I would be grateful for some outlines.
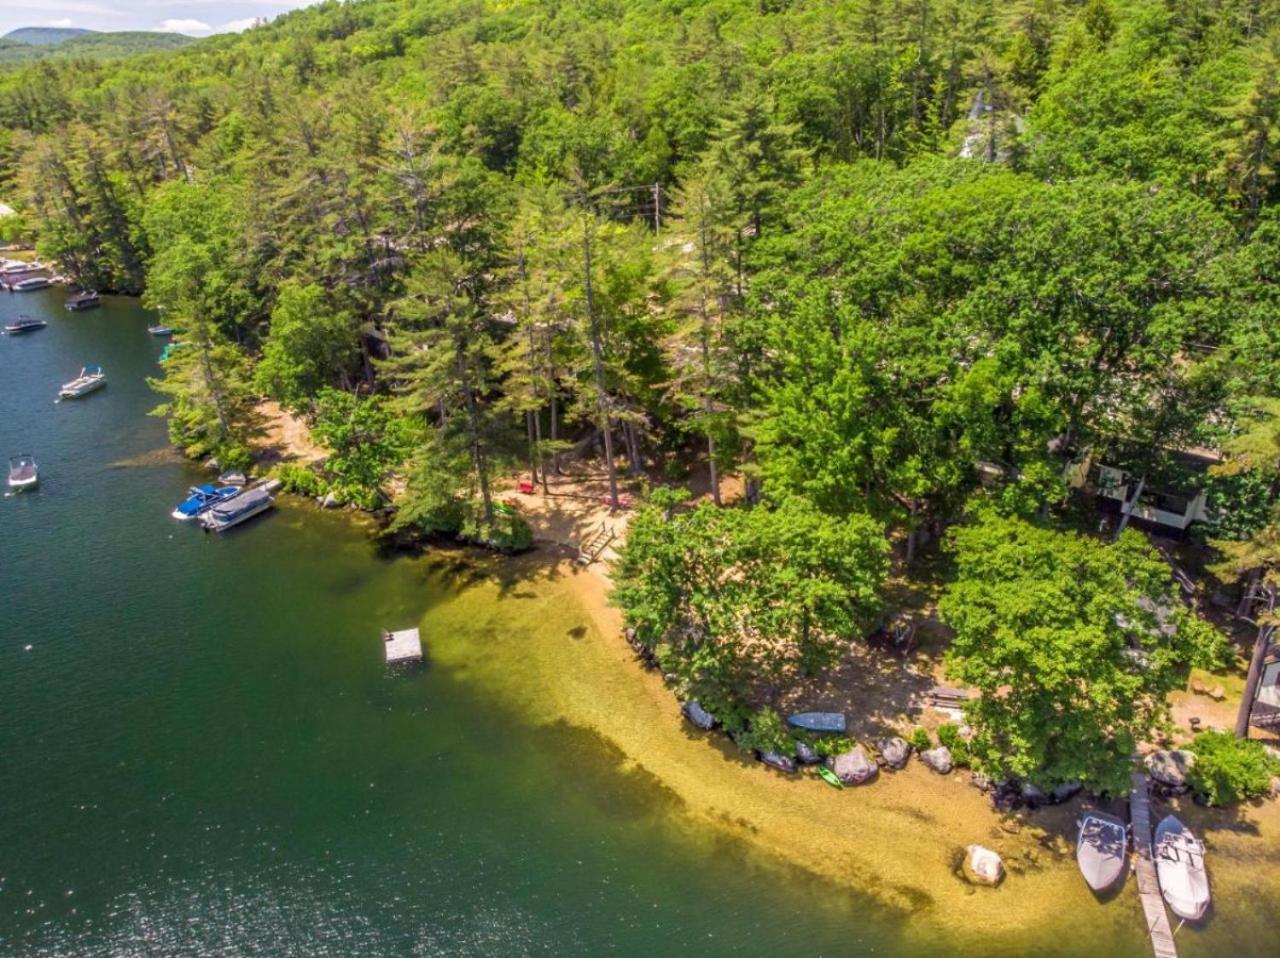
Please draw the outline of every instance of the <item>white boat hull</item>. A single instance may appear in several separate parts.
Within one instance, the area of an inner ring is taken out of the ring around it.
[[[64,385],[60,391],[59,396],[65,399],[82,397],[106,385],[105,376],[89,382],[83,383],[75,382]]]
[[[38,485],[38,477],[22,480],[14,479],[8,479],[8,485],[11,490],[18,492],[34,488]]]

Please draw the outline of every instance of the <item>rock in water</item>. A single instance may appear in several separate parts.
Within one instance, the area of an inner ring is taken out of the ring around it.
[[[974,844],[967,846],[964,867],[965,877],[974,884],[992,886],[998,885],[1005,875],[1005,868],[1001,858],[996,852],[980,845]]]
[[[954,764],[949,748],[941,746],[921,752],[920,757],[927,767],[940,774],[947,774],[952,771]]]
[[[1048,803],[1049,799],[1045,792],[1042,789],[1030,782],[1026,782],[1021,785],[1020,792],[1020,799],[1028,806],[1034,809]]]
[[[1159,750],[1148,755],[1145,760],[1147,771],[1156,782],[1170,789],[1181,790],[1187,787],[1186,775],[1195,764],[1195,754],[1185,750]]]
[[[334,492],[328,492],[321,501],[321,506],[326,509],[335,508],[341,504],[338,498]]]
[[[862,784],[875,778],[878,773],[878,767],[875,762],[870,759],[865,749],[861,746],[857,746],[852,749],[834,757],[830,762],[830,767],[841,780],[847,784]]]
[[[788,773],[792,773],[796,772],[797,768],[795,760],[790,757],[773,752],[761,752],[759,756],[760,761],[780,771]]]
[[[683,703],[682,710],[686,718],[698,728],[706,730],[712,729],[716,723],[714,716],[700,706],[696,700],[691,700]]]
[[[821,757],[817,751],[812,746],[805,742],[798,741],[795,746],[796,756],[800,763],[806,765],[815,765],[821,762]]]
[[[901,769],[906,765],[909,759],[911,748],[905,740],[899,737],[893,737],[877,741],[876,747],[886,766],[892,769]]]

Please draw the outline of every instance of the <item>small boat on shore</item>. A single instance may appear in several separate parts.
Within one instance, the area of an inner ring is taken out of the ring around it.
[[[48,288],[51,284],[51,280],[47,277],[32,277],[11,282],[10,289],[15,292],[23,292],[34,291]]]
[[[817,771],[818,775],[831,786],[841,790],[845,787],[843,782],[835,772],[825,765],[817,765]]]
[[[1174,815],[1168,815],[1158,824],[1154,832],[1153,853],[1162,894],[1171,911],[1185,920],[1198,921],[1203,917],[1210,903],[1210,888],[1205,864],[1203,843],[1182,823]]]
[[[147,330],[150,335],[158,337],[168,337],[173,335],[174,330],[169,326],[161,324],[148,326]]]
[[[1095,892],[1106,892],[1124,881],[1128,864],[1127,849],[1127,828],[1119,818],[1103,812],[1086,811],[1077,822],[1077,863],[1086,882]]]
[[[9,458],[8,486],[12,490],[17,492],[33,488],[38,484],[38,467],[34,458],[29,453]]]
[[[172,517],[181,521],[188,521],[196,518],[209,509],[233,498],[240,493],[240,489],[234,486],[217,486],[211,483],[189,488],[187,497],[171,513]]]
[[[67,310],[74,311],[86,310],[98,307],[101,302],[100,295],[95,291],[81,291],[67,300],[64,305]]]
[[[271,508],[275,500],[265,488],[258,486],[243,491],[226,501],[210,508],[199,519],[207,531],[221,532],[240,524]]]
[[[247,484],[247,477],[242,471],[236,470],[229,470],[220,474],[218,478],[218,482],[230,486],[243,486]]]
[[[844,713],[834,712],[806,712],[789,715],[786,722],[792,727],[812,732],[843,734],[847,729],[847,721]]]
[[[18,319],[5,325],[4,329],[7,334],[14,335],[29,332],[48,326],[46,320],[31,317],[26,315],[21,315]]]
[[[82,368],[79,376],[61,387],[59,394],[59,398],[77,398],[85,395],[105,385],[107,380],[104,373],[99,366],[87,366]]]

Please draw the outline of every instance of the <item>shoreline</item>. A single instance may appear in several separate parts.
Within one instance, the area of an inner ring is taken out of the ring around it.
[[[678,702],[656,671],[645,669],[623,637],[621,612],[608,604],[609,570],[598,562],[584,568],[565,558],[563,549],[542,546],[531,557],[545,577],[561,577],[591,623],[600,675],[582,668],[564,679],[575,690],[566,697],[576,716],[618,748],[621,769],[653,779],[672,795],[671,814],[688,828],[718,841],[735,839],[774,861],[872,899],[907,920],[908,927],[926,936],[943,928],[948,936],[1013,937],[1029,926],[1053,921],[1066,908],[1078,909],[1113,935],[1130,935],[1146,943],[1138,898],[1130,882],[1113,898],[1100,904],[1085,887],[1074,861],[1074,821],[1082,808],[1098,805],[1079,798],[1031,812],[999,813],[961,770],[942,777],[913,759],[904,771],[882,771],[874,782],[836,792],[809,775],[783,775],[741,753],[719,732],[700,732],[682,718]],[[1194,938],[1231,935],[1231,912],[1248,908],[1267,887],[1280,901],[1280,802],[1265,802],[1228,809],[1202,809],[1185,797],[1157,807],[1174,811],[1206,840],[1217,913]],[[998,888],[976,888],[960,877],[959,862],[965,844],[983,844],[1001,853],[1009,873]]]

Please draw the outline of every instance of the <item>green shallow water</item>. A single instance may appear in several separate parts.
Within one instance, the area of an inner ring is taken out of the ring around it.
[[[32,451],[42,464],[40,491],[0,501],[0,953],[7,955],[462,955],[569,954],[951,955],[967,950],[938,917],[975,898],[950,877],[905,899],[932,902],[934,917],[924,921],[876,895],[814,877],[707,820],[690,793],[628,758],[614,739],[591,724],[585,701],[615,698],[624,712],[599,726],[668,738],[670,770],[716,759],[727,789],[780,785],[644,710],[637,676],[596,655],[600,639],[569,583],[532,562],[493,563],[461,551],[422,558],[380,556],[353,520],[293,503],[221,539],[176,523],[167,514],[197,473],[167,453],[163,422],[144,416],[155,400],[145,384],[162,344],[145,334],[147,315],[130,300],[111,300],[91,314],[64,314],[57,293],[0,296],[0,319],[38,310],[51,320],[43,332],[0,340],[0,455]],[[1141,953],[1145,945],[1132,902],[1101,908],[1083,932],[1070,909],[996,936],[984,954],[1088,955]],[[1276,904],[1269,884],[1261,900],[1187,953],[1275,955]],[[380,627],[421,622],[431,654],[422,672],[389,676],[381,663]],[[80,401],[54,404],[55,390],[87,361],[105,366],[109,387]],[[723,813],[751,831],[749,804],[728,802]],[[1274,845],[1254,847],[1258,869],[1275,873]],[[826,794],[800,782],[796,802],[828,801]],[[994,900],[1017,910],[1017,884],[1007,883]]]

